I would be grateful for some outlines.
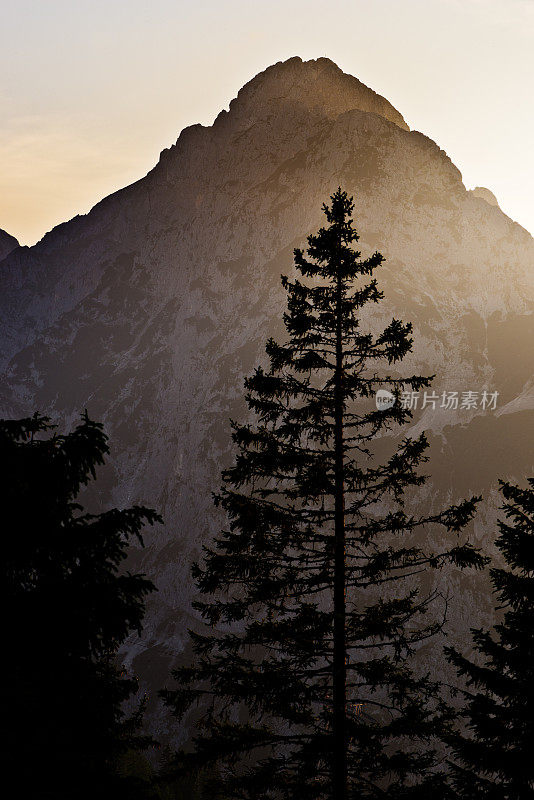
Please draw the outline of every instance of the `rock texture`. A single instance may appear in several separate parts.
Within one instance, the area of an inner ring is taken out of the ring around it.
[[[0,229],[0,261],[10,254],[13,250],[19,246],[17,239],[9,234],[5,230]]]
[[[368,324],[377,325],[392,314],[414,323],[415,351],[405,366],[406,372],[436,373],[435,391],[499,391],[497,411],[426,409],[417,411],[412,431],[427,429],[432,443],[431,482],[419,501],[434,507],[469,493],[483,492],[487,500],[474,528],[476,539],[491,551],[498,476],[521,479],[534,471],[534,456],[529,435],[534,419],[534,271],[534,243],[529,233],[464,186],[459,171],[434,141],[408,128],[402,117],[387,101],[325,59],[305,62],[295,58],[271,67],[248,83],[211,127],[187,127],[147,177],[103,200],[88,214],[57,227],[32,248],[17,248],[2,262],[0,301],[2,329],[0,404],[3,415],[23,415],[37,408],[69,426],[83,410],[104,421],[112,441],[112,462],[100,474],[100,493],[89,498],[95,504],[146,502],[164,513],[165,526],[147,537],[147,550],[134,552],[131,562],[154,578],[160,590],[152,601],[143,638],[131,641],[125,655],[153,691],[164,683],[169,667],[184,646],[188,626],[199,624],[191,610],[190,565],[221,523],[210,501],[221,469],[231,457],[228,419],[244,417],[243,376],[262,360],[265,338],[280,335],[285,299],[278,277],[292,270],[292,248],[303,245],[307,234],[322,224],[321,203],[340,185],[354,195],[363,254],[379,249],[387,258],[380,281],[388,299]],[[451,598],[451,637],[461,642],[472,624],[488,622],[491,607],[485,578],[449,573],[442,578]],[[434,668],[441,663],[440,646],[429,645],[422,655]],[[151,724],[160,734],[167,724],[154,707]]]
[[[499,204],[494,194],[488,189],[484,187],[476,187],[472,190],[470,190],[470,194],[474,197],[480,198],[489,204],[495,206],[499,207]]]

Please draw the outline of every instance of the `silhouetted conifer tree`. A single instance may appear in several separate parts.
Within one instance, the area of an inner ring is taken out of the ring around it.
[[[122,706],[138,692],[137,680],[127,676],[116,662],[117,649],[129,634],[140,629],[145,609],[145,597],[156,588],[142,575],[119,571],[132,539],[142,544],[141,529],[159,520],[157,513],[141,506],[89,515],[76,500],[79,492],[95,475],[95,466],[102,464],[109,447],[101,426],[86,416],[70,435],[53,435],[48,418],[37,415],[23,420],[0,420],[1,506],[3,538],[2,585],[5,592],[3,631],[5,675],[3,686],[2,717],[6,737],[3,749],[9,764],[3,781],[14,778],[18,798],[81,798],[149,796],[135,794],[135,781],[122,781],[115,767],[120,754],[131,748],[144,747],[149,742],[138,733],[142,708],[128,717]]]
[[[203,714],[194,754],[179,756],[185,769],[216,760],[225,767],[212,787],[213,797],[258,798],[359,798],[384,797],[428,797],[437,758],[429,742],[440,731],[441,705],[430,677],[414,675],[407,662],[419,645],[438,631],[440,621],[423,619],[437,595],[419,593],[413,576],[448,562],[479,567],[484,561],[471,545],[457,536],[474,514],[477,497],[428,518],[407,513],[402,505],[405,490],[425,482],[417,468],[426,458],[426,436],[405,440],[384,460],[374,456],[373,444],[380,435],[412,418],[411,412],[400,401],[402,387],[417,391],[431,382],[423,377],[400,378],[377,369],[399,361],[412,349],[411,326],[395,319],[376,337],[361,323],[360,309],[383,298],[373,274],[384,260],[378,252],[364,261],[352,246],[358,239],[351,220],[353,202],[339,189],[323,207],[328,225],[308,238],[307,256],[295,249],[295,265],[306,281],[281,278],[288,293],[288,310],[283,319],[289,336],[287,344],[267,343],[270,370],[259,368],[246,380],[247,402],[257,423],[232,426],[238,452],[234,466],[223,473],[224,485],[216,500],[227,513],[231,524],[205,552],[205,563],[194,572],[203,599],[195,605],[214,632],[190,634],[198,661],[173,672],[179,688],[162,692],[166,701],[178,716],[196,703],[202,703]],[[443,547],[438,553],[424,548],[426,527],[441,526]],[[395,401],[389,408],[376,409],[375,391],[390,388]]]
[[[473,631],[474,647],[478,657],[476,663],[466,658],[453,648],[446,649],[450,660],[467,680],[466,731],[449,738],[458,761],[453,768],[453,783],[458,797],[489,800],[526,800],[534,797],[534,478],[526,489],[501,481],[501,488],[504,499],[505,520],[499,522],[500,535],[496,542],[510,568],[490,570],[496,595],[505,610],[503,622],[492,633],[478,629]]]

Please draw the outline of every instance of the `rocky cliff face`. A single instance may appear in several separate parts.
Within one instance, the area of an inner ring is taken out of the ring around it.
[[[4,259],[8,255],[16,248],[19,246],[17,239],[9,234],[5,230],[0,229],[0,261]]]
[[[126,656],[153,690],[161,685],[192,624],[190,565],[222,522],[212,507],[210,492],[218,487],[220,470],[231,458],[228,418],[243,418],[243,376],[262,360],[265,339],[280,335],[285,299],[278,276],[292,271],[292,250],[322,223],[321,204],[339,185],[354,195],[363,254],[379,249],[387,258],[380,280],[387,298],[369,324],[376,325],[393,314],[414,323],[415,351],[405,363],[406,372],[436,373],[435,392],[499,391],[497,409],[417,410],[412,431],[427,429],[432,443],[431,480],[421,502],[435,507],[469,493],[483,492],[487,500],[475,526],[475,538],[491,551],[498,476],[521,479],[534,471],[534,456],[528,434],[534,421],[534,280],[533,237],[483,197],[466,191],[457,168],[432,140],[408,129],[401,115],[385,100],[325,59],[307,62],[295,58],[269,68],[247,84],[211,127],[187,127],[147,177],[100,202],[90,213],[57,227],[33,248],[17,248],[2,262],[0,303],[2,326],[0,409],[3,415],[22,415],[39,408],[69,426],[83,409],[104,422],[112,440],[112,463],[101,473],[100,494],[90,502],[122,505],[141,500],[163,512],[166,526],[147,537],[147,550],[134,552],[131,565],[142,568],[158,585],[142,639],[131,641]],[[451,599],[451,637],[461,641],[472,624],[489,621],[490,605],[485,579],[450,572],[442,579]],[[440,648],[429,646],[423,657],[436,666]],[[154,711],[153,725],[160,733],[165,724]]]

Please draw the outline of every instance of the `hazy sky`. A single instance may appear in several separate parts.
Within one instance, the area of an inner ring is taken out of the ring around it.
[[[33,244],[51,227],[91,208],[102,197],[144,175],[157,162],[160,151],[175,141],[182,128],[197,121],[209,125],[245,82],[272,63],[297,55],[305,59],[327,56],[392,102],[409,124],[437,141],[461,170],[467,189],[479,184],[492,189],[505,212],[534,233],[534,118],[532,88],[534,73],[534,0],[212,0],[0,0],[0,226],[26,244]]]

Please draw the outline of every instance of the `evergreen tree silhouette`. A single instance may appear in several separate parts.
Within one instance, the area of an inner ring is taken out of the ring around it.
[[[534,762],[533,753],[534,731],[534,479],[530,478],[526,489],[500,481],[505,519],[499,522],[500,534],[496,542],[504,557],[509,569],[491,569],[491,577],[495,593],[505,610],[503,622],[497,625],[494,634],[480,629],[473,630],[474,649],[479,657],[475,663],[452,648],[447,648],[448,657],[458,670],[458,674],[466,678],[468,689],[463,691],[467,701],[465,716],[467,730],[448,738],[456,757],[456,763],[453,767],[452,780],[457,796],[464,798],[483,798],[487,800],[525,800],[534,797]]]
[[[395,319],[376,337],[363,325],[359,315],[365,304],[379,302],[383,296],[372,273],[384,262],[379,252],[364,260],[352,246],[358,239],[352,222],[353,201],[339,188],[323,208],[328,225],[309,237],[307,251],[295,250],[295,265],[305,280],[281,279],[288,293],[287,344],[267,343],[270,370],[257,369],[245,383],[247,404],[256,417],[256,424],[232,424],[237,453],[234,466],[223,473],[224,485],[216,500],[228,514],[230,525],[205,552],[204,563],[193,570],[202,596],[196,607],[212,631],[190,634],[197,661],[172,672],[178,686],[161,693],[177,717],[199,702],[204,713],[193,753],[178,755],[178,769],[192,769],[217,760],[224,768],[211,788],[213,798],[335,798],[389,797],[428,797],[429,786],[438,784],[437,755],[428,742],[439,733],[446,713],[428,676],[416,676],[407,663],[417,646],[437,632],[441,621],[424,617],[438,596],[418,591],[416,575],[449,562],[479,568],[485,561],[460,533],[473,517],[478,497],[463,502],[431,517],[414,516],[403,509],[404,491],[425,482],[417,467],[426,460],[426,436],[406,440],[382,461],[372,449],[380,435],[412,418],[411,411],[400,402],[403,386],[415,391],[430,384],[430,378],[377,374],[377,365],[398,363],[412,348],[411,326]],[[438,526],[444,546],[438,553],[422,547],[426,529]],[[374,393],[386,386],[396,401],[387,408],[376,409]]]
[[[2,583],[5,591],[4,640],[8,675],[4,678],[2,707],[4,728],[8,733],[6,753],[10,775],[16,778],[17,796],[27,798],[59,798],[135,797],[135,786],[121,780],[115,766],[120,755],[131,748],[145,747],[149,741],[139,733],[140,705],[128,716],[123,709],[125,701],[133,701],[138,690],[137,681],[116,664],[116,650],[131,632],[140,631],[146,598],[156,587],[142,575],[119,571],[132,539],[142,544],[142,526],[161,520],[154,511],[140,506],[97,514],[86,513],[76,499],[82,487],[95,477],[95,467],[103,463],[109,447],[101,425],[85,416],[72,433],[58,436],[48,418],[37,415],[23,420],[0,420],[0,459],[3,469],[1,500],[3,531]]]

